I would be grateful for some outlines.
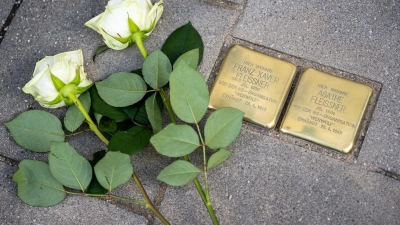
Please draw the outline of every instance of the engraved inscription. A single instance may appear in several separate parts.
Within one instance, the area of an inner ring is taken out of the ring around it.
[[[328,74],[311,68],[308,68],[303,71],[287,113],[281,126],[281,131],[321,144],[346,153],[350,152],[353,146],[362,118],[367,103],[372,92],[370,88],[365,85],[361,84]]]
[[[251,107],[256,110],[263,111],[267,111],[267,107],[265,101],[273,104],[278,104],[278,100],[273,98],[266,95],[263,91],[268,89],[270,87],[279,82],[279,78],[273,75],[274,70],[246,60],[241,61],[243,62],[237,62],[233,64],[232,69],[236,72],[230,76],[232,77],[225,77],[218,81],[218,84],[227,88],[234,91],[232,92],[226,92],[222,93],[222,97],[232,100],[239,103],[243,102],[245,106]],[[234,81],[229,83],[229,80]]]
[[[250,62],[245,60],[242,64],[238,63],[234,63],[233,68],[233,69],[236,73],[234,79],[235,80],[241,82],[247,83],[255,86],[251,86],[255,88],[255,89],[264,88],[268,89],[271,83],[278,83],[279,79],[278,77],[273,75],[273,70],[269,68],[264,67],[257,64],[255,68],[254,69],[254,64]]]
[[[347,107],[343,102],[349,95],[349,93],[335,88],[330,88],[329,86],[322,84],[317,84],[315,95],[311,95],[310,99],[310,103],[316,107],[312,109],[296,104],[293,105],[294,109],[308,114],[308,117],[298,117],[298,121],[302,122],[306,124],[321,128],[321,129],[335,133],[341,136],[344,132],[340,129],[336,127],[334,128],[332,127],[338,124],[347,126],[354,129],[357,126],[353,123],[342,119],[341,120],[340,115],[346,113],[345,111]]]
[[[230,107],[234,107],[242,110],[245,114],[245,120],[270,128],[274,127],[276,123],[285,98],[297,68],[292,64],[279,59],[274,58],[234,44],[230,49],[223,62],[211,92],[210,99],[210,108]]]

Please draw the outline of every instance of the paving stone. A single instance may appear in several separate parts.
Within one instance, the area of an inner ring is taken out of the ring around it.
[[[224,8],[212,5],[202,1],[194,1],[189,4],[189,6],[185,0],[174,0],[170,1],[164,1],[164,13],[161,19],[161,23],[153,37],[161,44],[156,47],[160,48],[169,34],[174,30],[190,21],[198,31],[202,37],[204,44],[204,53],[203,60],[199,68],[200,73],[207,79],[211,71],[219,52],[219,50],[222,45],[224,37],[226,36],[235,20],[235,10],[224,9]]]
[[[94,63],[90,60],[98,45],[102,45],[102,38],[93,31],[83,26],[87,20],[103,11],[107,1],[100,2],[96,1],[72,2],[52,1],[40,2],[26,1],[21,6],[0,48],[0,55],[8,55],[0,58],[0,64],[5,66],[0,69],[1,85],[0,95],[4,96],[4,106],[0,110],[0,123],[8,122],[20,113],[27,110],[32,104],[34,108],[42,108],[33,102],[33,98],[23,93],[21,89],[30,79],[34,69],[35,63],[47,55],[53,55],[66,51],[74,50],[79,48],[83,50],[85,61],[85,68],[90,78],[96,81],[102,79],[115,72],[128,71],[139,68],[143,61],[138,50],[134,47],[123,51],[114,51],[110,50],[100,55]],[[202,36],[205,46],[204,60],[200,70],[204,76],[208,77],[228,29],[233,16],[231,10],[224,9],[201,2],[196,3],[184,7],[183,1],[177,0],[165,3],[165,13],[153,33],[145,42],[149,52],[161,46],[167,36],[175,29],[191,21]],[[17,160],[38,156],[25,151],[15,145],[5,127],[0,127],[0,134],[3,148],[0,153]],[[62,116],[65,109],[51,110]]]
[[[99,199],[80,196],[68,196],[59,204],[55,206],[43,208],[30,206],[22,202],[17,196],[15,183],[12,179],[12,175],[17,171],[17,167],[13,167],[0,162],[0,171],[2,171],[0,178],[0,195],[1,203],[0,203],[2,210],[0,214],[0,223],[5,224],[89,224],[147,224],[147,220],[142,216],[133,213],[124,209],[119,208],[116,206]]]
[[[400,182],[382,175],[373,172],[369,172],[355,165],[351,165],[283,142],[254,132],[244,130],[237,141],[228,148],[234,151],[231,156],[225,163],[209,172],[209,182],[212,201],[221,224],[396,224],[399,220]],[[161,211],[174,224],[211,224],[210,219],[200,198],[193,184],[180,187],[169,187],[162,202]],[[202,156],[197,156],[194,161],[198,160]]]
[[[362,148],[359,157],[360,162],[400,174],[400,159],[398,151],[400,147],[400,126],[398,106],[400,102],[400,65],[397,60],[400,56],[400,33],[398,19],[400,15],[400,3],[396,1],[365,1],[361,2],[347,1],[324,1],[320,0],[294,1],[273,1],[249,0],[241,17],[234,31],[234,36],[293,55],[314,61],[383,83],[383,89]]]
[[[0,93],[3,97],[3,104],[0,108],[0,120],[2,124],[11,120],[24,111],[28,110],[29,108],[42,109],[31,97],[22,92],[22,87],[31,79],[36,62],[40,60],[47,55],[54,55],[61,52],[75,50],[82,47],[86,58],[88,49],[95,46],[90,43],[96,36],[94,33],[90,32],[83,26],[83,22],[89,19],[97,8],[104,8],[97,2],[86,1],[78,3],[61,1],[25,1],[21,5],[14,18],[0,47],[0,62],[3,66],[0,70]],[[7,129],[3,126],[0,126],[1,149],[0,154],[16,160],[21,160],[27,158],[35,159],[33,158],[43,159],[47,157],[47,154],[32,153],[24,150],[20,147],[16,145]],[[100,141],[93,141],[87,140],[86,143],[91,143],[90,151],[85,151],[86,156],[90,156],[95,150],[105,148],[101,145],[92,145]],[[56,114],[61,118],[65,113],[66,107],[49,111]],[[94,140],[95,136],[90,134],[86,136]],[[92,79],[96,79],[88,70],[89,75]],[[72,136],[69,140],[77,138]],[[86,42],[81,40],[89,40]]]
[[[136,155],[132,156],[131,162],[134,168],[134,170],[141,182],[145,187],[147,193],[153,202],[160,188],[161,182],[156,180],[158,174],[170,163],[170,158],[162,156],[155,151],[153,147],[148,147],[140,153]],[[124,185],[119,187],[113,191],[113,194],[135,199],[144,200],[135,182],[131,179],[128,183]]]
[[[360,164],[349,164],[245,129],[237,142],[229,147],[235,152],[227,162],[210,173],[211,196],[218,215],[222,224],[313,224],[395,224],[399,219],[400,185],[398,181],[364,169],[362,162],[394,171],[399,171],[398,136],[400,127],[396,107],[399,102],[399,40],[398,20],[400,12],[397,1],[368,1],[361,3],[340,1],[330,2],[319,0],[289,2],[285,1],[274,1],[248,0],[243,14],[233,33],[236,37],[290,54],[363,76],[383,83],[384,87],[359,158]],[[143,60],[136,47],[121,51],[107,51],[92,62],[91,57],[98,46],[103,44],[100,36],[82,24],[103,11],[108,0],[70,1],[31,1],[25,0],[21,5],[0,47],[0,93],[3,105],[0,109],[0,123],[8,122],[20,113],[31,107],[41,109],[32,99],[20,90],[30,78],[36,62],[45,56],[81,48],[84,53],[86,71],[93,80],[98,81],[115,72],[130,71],[141,66]],[[69,224],[74,215],[78,223],[113,224],[142,224],[146,222],[144,217],[97,199],[70,196],[59,205],[51,208],[36,208],[25,205],[16,198],[16,188],[10,177],[16,169],[0,163],[2,174],[0,201],[0,223],[25,224]],[[209,76],[225,37],[229,32],[241,7],[234,10],[211,4],[210,0],[196,1],[171,0],[164,2],[165,11],[155,30],[145,43],[149,52],[161,47],[165,39],[173,30],[189,21],[198,29],[205,43],[205,55],[200,70],[205,78]],[[195,188],[191,185],[178,188],[168,188],[162,206],[162,211],[173,224],[211,224]],[[153,200],[156,196],[160,183],[154,179],[170,160],[149,149],[132,158],[132,164]],[[17,146],[4,126],[0,126],[0,154],[16,160],[28,158],[46,160],[47,154],[32,153]],[[91,132],[66,138],[85,158],[90,158],[93,152],[105,148]],[[113,192],[123,196],[139,198],[139,193],[132,181]],[[81,209],[94,206],[99,210],[91,217]],[[66,113],[64,109],[50,110],[60,117]],[[196,155],[193,160],[197,165],[202,156]],[[106,216],[116,214],[111,220]]]
[[[1,23],[0,24],[0,28],[3,25],[9,14],[14,4],[14,2],[15,1],[11,0],[0,1],[0,19]]]
[[[0,57],[0,64],[5,66],[0,68],[0,93],[3,97],[3,105],[0,109],[0,120],[2,124],[11,120],[21,113],[31,108],[42,109],[31,97],[23,93],[21,89],[31,78],[36,62],[48,55],[54,55],[61,52],[79,49],[83,50],[86,71],[91,79],[98,81],[115,72],[128,71],[139,68],[144,60],[136,47],[121,51],[109,50],[98,57],[95,62],[91,62],[91,57],[99,45],[103,45],[101,36],[83,25],[87,21],[104,10],[107,1],[92,1],[23,1],[0,47],[0,55],[5,57]],[[165,9],[164,14],[150,37],[146,40],[145,44],[149,52],[161,47],[167,36],[174,30],[190,21],[202,35],[205,46],[204,59],[199,69],[206,78],[209,74],[220,48],[234,18],[232,11],[198,1],[189,6],[182,0],[164,2]],[[132,157],[132,163],[138,175],[141,179],[151,199],[154,199],[158,191],[160,183],[155,179],[158,173],[166,166],[170,159],[161,156],[155,153],[154,148]],[[13,140],[9,132],[4,126],[0,126],[1,149],[0,154],[15,160],[30,159],[46,160],[48,155],[44,153],[33,153],[18,146]],[[85,133],[79,135],[68,137],[67,140],[80,154],[89,159],[95,151],[106,149],[93,133]],[[128,197],[137,198],[141,197],[134,183],[130,181],[128,184],[115,190],[114,193]],[[46,110],[55,114],[62,119],[66,111],[66,107],[55,110]]]

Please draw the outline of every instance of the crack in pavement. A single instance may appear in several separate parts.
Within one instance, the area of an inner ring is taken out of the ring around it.
[[[13,19],[17,11],[21,4],[22,4],[23,0],[15,0],[14,4],[7,18],[2,26],[0,30],[0,44],[1,44],[9,27],[10,26]]]

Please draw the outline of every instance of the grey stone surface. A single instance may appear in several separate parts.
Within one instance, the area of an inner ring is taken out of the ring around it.
[[[42,108],[34,102],[33,98],[23,93],[21,89],[31,78],[36,62],[48,55],[54,55],[61,52],[82,49],[84,54],[85,62],[85,68],[90,78],[96,81],[100,80],[115,72],[130,71],[141,67],[143,60],[136,47],[120,51],[109,50],[98,57],[95,63],[91,61],[91,57],[98,46],[103,44],[102,38],[93,31],[83,25],[87,20],[103,11],[107,1],[88,1],[71,3],[58,1],[48,1],[42,2],[26,1],[21,6],[4,40],[0,47],[0,55],[8,55],[0,58],[0,64],[4,65],[0,70],[0,93],[4,98],[5,105],[13,107],[4,107],[0,109],[0,123],[8,122],[21,112],[25,111],[32,105],[36,108]],[[183,1],[176,0],[166,2],[163,17],[150,37],[146,40],[145,44],[149,52],[161,47],[167,36],[174,30],[190,21],[199,31],[202,36],[205,46],[204,59],[199,71],[207,78],[208,77],[230,24],[235,19],[231,10],[224,9],[201,2],[195,2],[188,6],[184,6]],[[0,150],[0,154],[19,160],[26,158],[41,157],[41,155],[30,153],[15,145],[5,127],[0,127],[0,138],[4,140],[1,145],[5,147]],[[64,109],[52,110],[62,117]],[[101,146],[91,146],[91,149],[105,148]],[[89,156],[94,151],[84,152]]]
[[[122,209],[103,200],[99,199],[80,196],[68,196],[59,204],[55,206],[43,208],[30,206],[22,202],[17,196],[17,192],[16,185],[12,179],[12,175],[18,169],[0,162],[0,171],[2,171],[0,178],[0,195],[1,203],[0,224],[72,224],[143,224],[147,224],[147,220],[143,217],[126,210]]]
[[[143,61],[142,57],[136,47],[121,51],[110,50],[99,56],[95,62],[91,62],[91,57],[98,46],[103,44],[101,36],[83,25],[89,19],[103,11],[107,1],[38,1],[24,1],[19,9],[0,47],[0,55],[5,57],[0,57],[0,64],[4,66],[0,67],[0,93],[3,97],[3,107],[0,107],[0,123],[5,123],[15,118],[18,114],[31,108],[42,109],[32,98],[21,91],[22,87],[30,80],[36,63],[46,55],[54,55],[61,52],[79,49],[83,50],[85,62],[85,69],[91,79],[98,81],[115,72],[128,71],[139,68]],[[174,30],[190,21],[199,31],[203,38],[205,46],[204,60],[200,70],[206,78],[209,74],[225,37],[235,16],[231,10],[220,8],[198,0],[189,6],[185,6],[184,1],[175,0],[164,3],[165,9],[164,15],[150,37],[146,40],[145,44],[149,52],[161,47],[167,36]],[[151,149],[132,158],[132,163],[152,200],[156,197],[160,183],[155,179],[157,175],[170,159],[160,156]],[[48,154],[27,151],[17,145],[12,139],[11,135],[4,126],[0,126],[1,149],[0,154],[15,160],[30,159],[46,160]],[[84,134],[68,137],[67,141],[81,154],[89,160],[94,152],[105,148],[93,133],[84,133]],[[131,180],[128,184],[115,190],[113,193],[127,197],[141,198],[138,190]],[[66,108],[54,110],[47,110],[62,118]]]
[[[400,182],[376,173],[367,171],[357,166],[344,163],[326,156],[264,136],[252,131],[243,130],[237,141],[228,148],[234,150],[231,156],[225,163],[209,172],[209,179],[212,201],[221,224],[395,224],[399,222]],[[170,217],[173,224],[210,224],[210,220],[203,204],[193,184],[180,187],[172,187],[167,190],[161,209],[166,217]]]
[[[4,24],[14,4],[14,1],[12,0],[5,0],[0,2],[0,19],[1,23],[0,24],[0,28]]]
[[[202,37],[204,44],[204,53],[203,60],[199,68],[200,73],[207,79],[211,71],[215,61],[218,55],[219,49],[222,45],[223,39],[229,31],[236,18],[235,10],[231,10],[212,5],[202,1],[193,1],[189,4],[184,0],[174,0],[170,1],[164,1],[165,10],[162,17],[161,22],[153,38],[157,39],[158,47],[159,49],[169,34],[174,30],[190,21],[198,31]]]
[[[11,120],[19,114],[29,108],[42,109],[31,97],[22,92],[22,87],[31,79],[35,65],[35,63],[47,55],[54,55],[62,52],[74,50],[81,48],[85,54],[86,63],[89,63],[88,49],[95,48],[95,43],[89,42],[98,37],[83,26],[84,21],[88,20],[95,13],[94,10],[104,8],[101,4],[88,1],[74,3],[62,1],[25,1],[21,5],[14,18],[0,46],[0,63],[2,66],[0,70],[0,93],[3,97],[2,101],[3,105],[0,109],[0,123],[2,124]],[[24,150],[15,144],[5,126],[0,126],[1,149],[0,154],[13,159],[18,160],[26,158],[44,158],[48,156],[44,154],[35,154]],[[92,141],[95,139],[94,135],[86,134],[86,137],[93,138],[80,143],[90,143],[89,150],[81,146],[86,157],[92,154],[95,150],[105,148],[97,141]],[[48,110],[60,116],[64,115],[66,108],[54,110]],[[100,79],[92,75],[91,70],[87,70],[91,79]],[[81,136],[68,138],[68,140],[80,139]]]
[[[160,188],[161,182],[156,180],[157,177],[161,170],[169,164],[170,158],[162,156],[156,152],[153,147],[149,147],[144,150],[140,153],[136,155],[132,156],[131,162],[134,168],[135,172],[146,189],[147,193],[152,200],[154,200]],[[119,187],[113,191],[113,194],[119,195],[121,196],[143,200],[143,198],[137,186],[132,179],[125,185]]]
[[[227,162],[210,172],[210,181],[212,201],[222,224],[395,224],[399,222],[400,181],[369,171],[376,166],[399,174],[400,169],[398,105],[400,101],[399,85],[400,67],[398,63],[400,43],[399,23],[400,11],[398,1],[324,1],[320,0],[298,1],[229,0],[224,2],[243,4],[244,11],[234,29],[232,27],[243,7],[224,7],[222,3],[212,4],[212,0],[190,1],[172,0],[164,1],[165,11],[155,30],[145,43],[149,52],[161,47],[166,37],[175,29],[191,20],[202,36],[205,46],[205,54],[200,70],[205,78],[209,77],[221,47],[227,34],[263,46],[365,77],[383,83],[383,90],[358,159],[359,163],[350,164],[258,133],[246,126],[237,142],[228,148],[235,151]],[[0,47],[0,94],[3,103],[0,109],[0,124],[8,122],[20,113],[30,108],[43,109],[30,97],[20,90],[30,78],[36,62],[45,56],[81,48],[84,54],[86,71],[91,79],[98,81],[115,72],[130,71],[141,66],[143,60],[136,47],[121,51],[108,50],[92,62],[91,57],[98,46],[103,44],[100,36],[82,24],[103,11],[108,0],[70,1],[35,1],[25,0],[21,5]],[[0,190],[0,224],[71,224],[75,222],[86,224],[143,224],[148,221],[142,216],[148,213],[119,203],[115,206],[104,201],[80,196],[69,196],[59,205],[49,208],[35,208],[26,205],[16,198],[16,186],[11,179],[12,173],[17,169],[0,162]],[[207,213],[193,185],[181,187],[168,187],[161,210],[173,224],[211,224]],[[161,183],[154,179],[170,160],[155,153],[154,149],[149,148],[132,158],[132,164],[152,199],[156,199]],[[4,126],[0,126],[0,154],[15,160],[30,159],[46,160],[47,154],[31,153],[16,145],[11,136]],[[92,153],[105,148],[91,132],[66,138],[84,157],[91,158]],[[141,198],[137,187],[131,182],[115,190],[115,194],[133,198]],[[66,113],[64,109],[50,110],[61,118]],[[198,165],[202,157],[198,154],[191,159]],[[9,10],[2,7],[12,5],[2,1],[0,13]],[[92,211],[92,216],[85,209]]]
[[[400,156],[398,151],[400,147],[400,123],[399,119],[400,88],[400,65],[397,61],[400,57],[400,32],[399,28],[400,6],[399,1],[375,1],[371,0],[359,2],[351,1],[325,1],[319,0],[303,1],[275,1],[249,0],[240,19],[233,33],[234,36],[293,55],[314,61],[383,83],[383,89],[362,148],[360,152],[359,161],[363,163],[384,169],[396,173],[400,172]]]

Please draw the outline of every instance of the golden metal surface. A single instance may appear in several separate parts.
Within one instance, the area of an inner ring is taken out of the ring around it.
[[[210,95],[210,102],[209,107],[213,109],[224,107],[233,107],[241,110],[245,113],[244,118],[245,120],[271,129],[275,126],[294,77],[296,72],[296,66],[288,62],[266,55],[238,45],[233,45],[229,50],[221,66]]]
[[[329,74],[310,68],[303,70],[288,109],[281,126],[281,131],[345,153],[349,153],[354,146],[362,120],[363,120],[366,109],[373,91],[369,86]]]

